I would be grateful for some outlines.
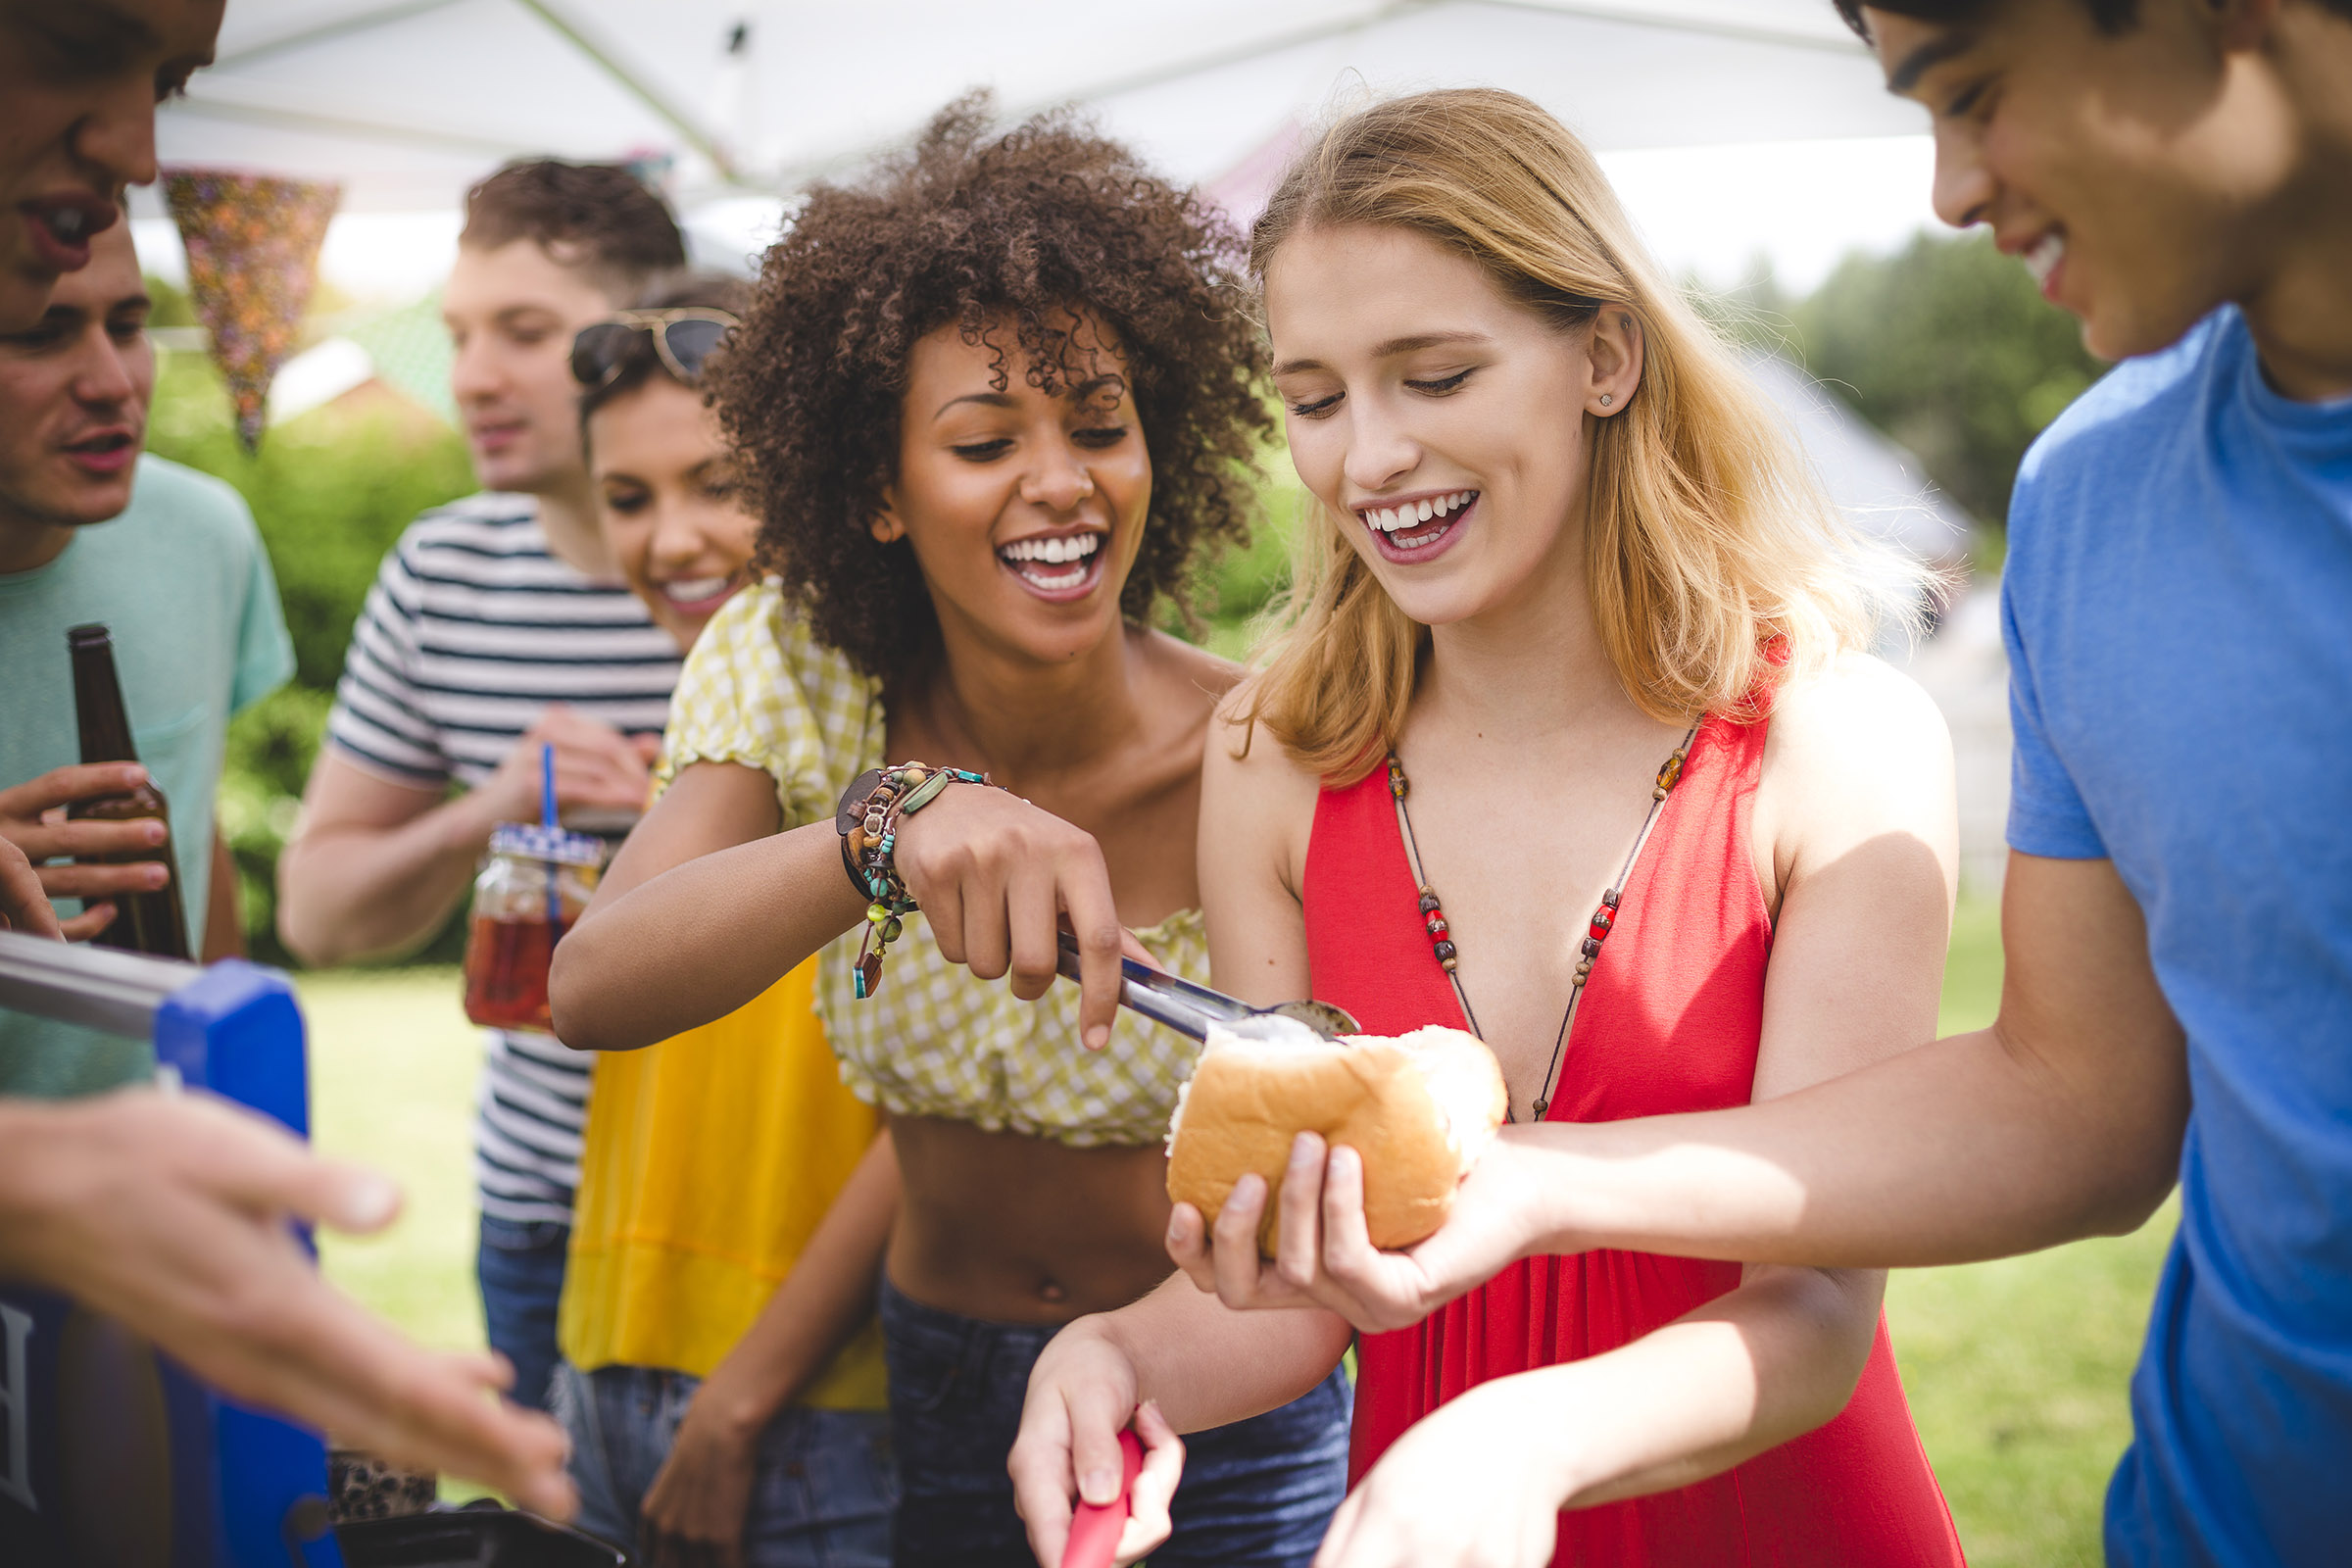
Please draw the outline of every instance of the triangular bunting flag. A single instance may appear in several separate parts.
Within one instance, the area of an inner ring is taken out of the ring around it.
[[[211,335],[213,356],[227,382],[241,442],[249,454],[259,450],[270,381],[291,351],[315,282],[318,254],[340,196],[340,185],[230,171],[179,167],[164,172],[165,198],[185,246],[190,292],[196,312]]]

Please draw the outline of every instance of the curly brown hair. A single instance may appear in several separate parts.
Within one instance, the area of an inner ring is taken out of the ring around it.
[[[1039,117],[1003,135],[989,135],[990,99],[972,93],[942,110],[910,152],[886,160],[859,183],[818,186],[765,260],[749,317],[708,380],[760,524],[757,564],[777,575],[819,638],[874,676],[900,677],[936,645],[936,612],[908,543],[877,543],[868,527],[895,473],[910,350],[945,324],[998,348],[997,387],[1007,386],[1010,350],[989,327],[1009,321],[1031,384],[1054,396],[1093,350],[1079,311],[1109,325],[1126,357],[1126,379],[1152,463],[1152,493],[1141,551],[1121,596],[1122,612],[1141,621],[1164,596],[1192,614],[1197,557],[1248,539],[1252,508],[1251,464],[1272,429],[1259,335],[1247,318],[1238,236],[1216,211],[1153,174],[1129,151],[1059,112]]]

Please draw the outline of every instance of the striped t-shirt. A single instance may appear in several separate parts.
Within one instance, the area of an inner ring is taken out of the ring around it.
[[[681,662],[674,643],[625,586],[592,581],[549,553],[532,497],[481,493],[420,515],[386,558],[355,628],[327,730],[328,744],[353,764],[399,783],[428,789],[481,784],[548,705],[560,702],[630,734],[661,735]],[[543,1035],[491,1031],[477,1102],[474,1160],[483,1214],[514,1223],[569,1222],[589,1083],[589,1058]]]

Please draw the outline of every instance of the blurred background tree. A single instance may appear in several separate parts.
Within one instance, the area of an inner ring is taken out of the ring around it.
[[[1895,254],[1850,256],[1803,300],[1790,300],[1765,272],[1731,293],[1721,318],[1742,336],[1798,362],[1886,435],[1915,454],[1936,482],[1978,520],[1996,561],[2015,470],[2034,438],[2103,372],[2105,366],[2082,348],[2076,319],[2047,303],[2022,264],[1997,252],[1986,236],[1946,237],[1923,232]]]
[[[274,929],[274,875],[325,720],[350,632],[382,557],[416,514],[474,489],[467,454],[455,430],[387,394],[348,396],[271,427],[258,457],[248,458],[235,441],[226,391],[211,361],[200,353],[173,352],[163,355],[148,442],[156,454],[218,475],[237,487],[253,510],[275,572],[298,665],[293,681],[236,719],[230,727],[220,805],[221,825],[238,866],[249,948],[259,960],[291,963]],[[194,319],[178,290],[151,277],[160,327],[190,324]],[[418,956],[449,962],[460,950],[454,926]]]

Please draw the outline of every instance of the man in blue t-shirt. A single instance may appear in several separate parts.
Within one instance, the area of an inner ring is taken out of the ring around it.
[[[2352,1562],[2352,0],[1838,0],[1877,49],[1890,86],[1934,115],[1938,214],[2021,257],[2116,369],[2053,425],[2028,457],[2015,493],[2004,591],[2017,748],[2003,926],[2007,975],[1997,1022],[1780,1101],[1702,1116],[1507,1130],[1437,1237],[1402,1257],[1369,1252],[1358,1222],[1334,1228],[1308,1294],[1366,1327],[1409,1321],[1521,1255],[1607,1247],[1760,1262],[1891,1267],[1965,1261],[2137,1227],[2179,1180],[2181,1215],[2132,1391],[2134,1437],[2108,1494],[2107,1554],[2132,1568]],[[1299,1295],[1244,1258],[1219,1257],[1221,1295],[1272,1306]],[[1539,1481],[1509,1499],[1534,1517],[1558,1503]],[[1497,1496],[1434,1497],[1416,1506],[1494,1512]],[[1314,1213],[1308,1167],[1285,1221]],[[1381,1468],[1364,1490],[1413,1484]]]

